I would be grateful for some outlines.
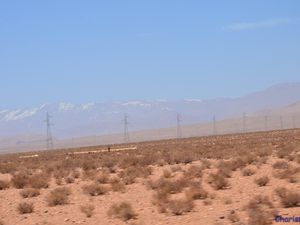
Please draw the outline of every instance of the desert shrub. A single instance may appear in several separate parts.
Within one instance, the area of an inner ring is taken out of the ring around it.
[[[212,187],[216,189],[217,190],[224,189],[228,187],[229,185],[228,181],[225,176],[221,173],[211,173],[210,175],[209,173],[208,181]]]
[[[182,171],[182,169],[180,165],[173,165],[170,167],[172,172],[175,172]]]
[[[101,185],[96,183],[94,183],[87,185],[83,186],[83,191],[84,193],[89,195],[92,196],[97,196],[102,195],[106,193],[106,189]]]
[[[245,163],[246,164],[254,164],[256,163],[258,159],[257,155],[256,155],[252,153],[246,153],[245,155],[241,157],[242,159]]]
[[[258,186],[263,187],[261,186],[266,186],[269,182],[270,180],[268,176],[264,176],[260,177],[256,179],[255,178],[255,182]]]
[[[157,190],[159,191],[156,191],[153,195],[152,200],[152,204],[156,205],[158,209],[159,213],[163,213],[167,212],[167,204],[169,201],[169,193],[168,193],[161,191]]]
[[[168,207],[171,212],[175,215],[181,215],[185,213],[190,212],[194,207],[193,199],[177,199],[175,200],[170,200],[168,204]]]
[[[48,188],[49,186],[49,177],[44,174],[38,174],[31,176],[29,179],[29,183],[30,187],[38,189],[44,188]]]
[[[281,159],[286,157],[290,155],[293,151],[293,149],[291,147],[287,146],[283,146],[279,149],[277,149],[276,154],[278,158],[282,158]]]
[[[255,170],[252,168],[246,168],[242,170],[243,177],[244,176],[251,176],[255,174]]]
[[[18,208],[17,208],[19,213],[22,214],[29,214],[33,212],[34,211],[34,207],[33,203],[23,202],[18,204]]]
[[[21,189],[28,185],[29,180],[29,176],[26,174],[21,173],[17,173],[13,175],[11,179],[11,182],[14,187],[18,189]]]
[[[202,167],[200,166],[193,165],[191,166],[184,172],[184,176],[189,179],[200,178],[202,177]]]
[[[209,169],[213,166],[212,165],[211,161],[210,161],[206,159],[202,159],[201,164],[202,168],[205,169]]]
[[[70,175],[64,179],[67,184],[70,184],[75,182],[75,178],[72,176]]]
[[[146,178],[150,175],[152,174],[152,168],[150,167],[143,167],[137,166],[135,167],[130,167],[125,169],[119,173],[119,177],[121,177],[122,181],[127,185],[135,183],[136,179],[137,178],[141,177],[142,178]]]
[[[289,166],[283,169],[275,169],[273,172],[274,177],[278,178],[279,179],[285,179],[292,183],[296,183],[297,182],[297,178],[296,174],[300,172],[300,168],[299,167],[295,167]]]
[[[129,220],[134,219],[138,216],[137,215],[132,208],[132,207],[129,203],[125,202],[122,202],[118,204],[113,204],[108,211],[108,216],[118,218],[124,221],[128,221]]]
[[[294,207],[300,206],[300,194],[296,192],[289,190],[288,190],[285,188],[277,188],[275,191],[278,196],[280,197],[282,204],[285,208]]]
[[[97,175],[96,180],[97,182],[101,184],[105,184],[109,183],[110,179],[110,175],[106,172],[105,171],[101,171],[100,174]]]
[[[83,212],[86,216],[87,217],[89,218],[92,217],[95,207],[93,205],[89,204],[85,205],[84,205],[80,207],[81,212]]]
[[[63,205],[67,204],[69,200],[69,196],[71,193],[70,189],[65,187],[60,187],[51,191],[47,197],[47,199],[46,200],[49,206]]]
[[[20,195],[24,198],[29,198],[36,197],[40,195],[40,193],[39,189],[29,188],[25,188],[27,189],[24,189],[20,191]]]
[[[0,190],[3,190],[8,189],[10,185],[8,181],[0,180]]]
[[[164,169],[163,172],[163,177],[166,178],[171,178],[172,174],[170,170],[166,169]]]
[[[289,168],[289,165],[286,161],[282,160],[278,161],[280,160],[277,161],[272,165],[274,169],[285,169]]]
[[[247,206],[247,209],[249,217],[248,225],[268,225],[273,223],[274,217],[277,213],[274,209],[273,211],[273,206],[268,197],[266,196],[260,196],[260,195],[255,197],[251,200]]]
[[[188,185],[187,179],[183,177],[174,180],[168,179],[162,177],[155,181],[149,181],[148,184],[152,189],[161,191],[169,194],[173,194],[180,193],[183,189],[185,187]]]
[[[126,188],[125,184],[119,179],[117,178],[115,178],[110,181],[112,191],[117,192],[125,192]]]
[[[186,198],[189,199],[190,199],[190,198],[195,200],[198,199],[206,199],[208,197],[208,193],[207,191],[202,188],[204,187],[202,187],[200,182],[194,182],[193,184],[192,182],[188,190],[185,191]]]

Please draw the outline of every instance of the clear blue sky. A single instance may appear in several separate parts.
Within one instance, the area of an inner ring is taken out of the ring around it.
[[[47,102],[56,102],[65,101],[75,103],[116,101],[121,100],[208,98],[223,97],[237,97],[281,82],[300,81],[300,0],[225,0],[190,1],[178,0],[129,0],[95,1],[67,0],[35,1],[11,0],[0,2],[0,109],[33,106]]]

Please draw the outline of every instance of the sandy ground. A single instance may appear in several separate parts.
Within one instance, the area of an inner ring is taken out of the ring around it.
[[[95,197],[90,197],[82,192],[82,186],[88,182],[77,179],[74,184],[65,184],[64,186],[70,187],[72,191],[69,204],[61,206],[49,207],[45,200],[48,193],[57,186],[52,180],[49,189],[42,189],[40,196],[28,200],[34,203],[34,213],[20,215],[17,210],[18,203],[24,200],[20,195],[19,190],[12,188],[0,191],[0,219],[7,225],[40,225],[44,224],[53,225],[59,225],[84,224],[88,225],[111,224],[141,224],[162,225],[166,224],[179,225],[186,224],[190,225],[225,224],[232,224],[227,217],[233,209],[242,222],[237,224],[247,224],[248,218],[248,214],[244,209],[251,198],[260,194],[269,196],[275,207],[278,211],[278,215],[287,216],[300,216],[300,208],[283,208],[279,200],[273,191],[277,187],[286,187],[300,193],[300,187],[299,183],[290,183],[285,180],[274,178],[272,165],[277,159],[270,157],[268,161],[259,168],[253,166],[257,172],[252,177],[242,176],[240,170],[233,172],[232,176],[229,180],[230,184],[230,188],[223,190],[214,190],[207,182],[207,177],[209,173],[215,171],[215,169],[206,169],[202,181],[203,187],[215,198],[211,200],[211,205],[206,205],[203,200],[195,200],[195,208],[190,212],[180,216],[176,216],[169,213],[159,213],[156,206],[152,204],[152,196],[154,192],[146,187],[146,179],[138,178],[137,182],[131,185],[126,186],[126,192],[122,193],[110,192],[104,195]],[[108,217],[107,212],[111,204],[126,201],[132,204],[133,208],[138,215],[136,219],[125,222],[121,220]],[[96,207],[92,217],[88,218],[81,212],[79,207],[87,203],[91,203]],[[263,175],[268,175],[271,179],[269,185],[260,188],[254,181],[254,179]],[[170,166],[154,167],[154,173],[149,178],[156,179],[162,175],[162,171]],[[5,180],[11,177],[7,174],[1,174],[0,179]],[[191,165],[181,165],[183,170]],[[193,162],[193,164],[199,164],[199,162]],[[300,182],[299,173],[297,177]],[[216,160],[212,162],[216,165]]]

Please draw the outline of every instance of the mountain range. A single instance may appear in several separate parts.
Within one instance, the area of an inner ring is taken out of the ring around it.
[[[62,102],[60,103],[46,104],[28,109],[0,109],[0,147],[6,146],[10,143],[35,142],[43,141],[45,139],[46,125],[45,120],[47,111],[51,116],[51,125],[52,134],[56,140],[94,136],[109,135],[123,132],[124,127],[123,123],[124,115],[128,115],[128,130],[137,132],[141,130],[156,130],[176,126],[178,113],[182,126],[196,124],[203,124],[211,122],[214,116],[219,121],[241,117],[244,112],[248,116],[260,116],[300,112],[300,82],[298,83],[289,83],[279,84],[258,92],[253,93],[239,98],[220,98],[207,100],[203,99],[190,99],[174,101],[163,100],[116,102],[97,103],[75,104]]]

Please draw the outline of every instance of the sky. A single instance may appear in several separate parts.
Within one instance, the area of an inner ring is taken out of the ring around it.
[[[77,103],[165,99],[169,100],[188,99],[210,99],[220,97],[238,97],[279,83],[300,81],[300,0],[228,0],[224,1],[210,0],[163,0],[122,0],[100,1],[61,0],[35,1],[10,0],[0,2],[0,109],[36,106],[44,103],[67,102]]]

